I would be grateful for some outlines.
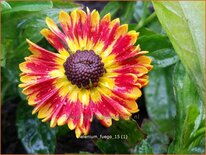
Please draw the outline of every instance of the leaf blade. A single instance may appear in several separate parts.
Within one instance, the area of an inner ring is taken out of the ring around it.
[[[51,129],[48,124],[42,123],[34,116],[31,115],[31,107],[28,106],[26,102],[22,102],[18,105],[17,114],[17,118],[16,122],[18,134],[18,138],[19,137],[28,153],[33,154],[43,153],[46,154],[50,153],[54,153],[55,149],[56,137],[56,131],[55,129]]]
[[[205,55],[203,51],[205,51],[204,47],[204,42],[205,38],[202,32],[205,32],[204,25],[204,14],[205,7],[204,2],[193,2],[189,3],[185,2],[157,2],[153,1],[153,4],[160,22],[168,35],[173,45],[175,50],[190,76],[195,83],[198,88],[198,91],[202,99],[204,98],[205,90],[205,78],[204,74],[205,70]],[[194,31],[194,27],[198,31]]]

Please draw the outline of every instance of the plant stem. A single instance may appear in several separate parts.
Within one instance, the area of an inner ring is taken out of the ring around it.
[[[151,15],[144,20],[141,19],[139,23],[138,24],[135,29],[136,31],[143,27],[144,26],[145,26],[151,22],[156,16],[156,14],[154,11]]]

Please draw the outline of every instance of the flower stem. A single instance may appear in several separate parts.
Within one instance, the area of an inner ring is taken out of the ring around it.
[[[156,16],[156,14],[154,11],[151,15],[144,20],[141,19],[139,23],[138,24],[135,29],[136,31],[143,27],[144,26],[145,26],[151,22]]]

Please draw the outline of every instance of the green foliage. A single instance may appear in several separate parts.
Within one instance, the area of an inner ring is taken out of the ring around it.
[[[2,3],[4,7],[6,3],[7,8],[10,8],[8,9],[4,9],[2,10],[2,14],[13,13],[21,11],[40,11],[46,9],[52,8],[52,2],[50,1],[39,2],[33,1],[34,2],[30,1],[29,3],[27,2],[21,2],[21,1],[17,3],[13,1],[9,2],[9,5],[7,2],[3,1]]]
[[[150,148],[147,149],[151,151],[151,147],[152,149],[154,154],[163,154],[167,153],[169,142],[169,138],[167,134],[161,131],[159,124],[156,123],[151,120],[144,120],[142,127],[143,131],[147,134],[146,142],[146,146]],[[137,150],[139,151],[142,149]]]
[[[105,138],[101,138],[96,141],[96,144],[100,149],[103,153],[134,153],[132,149],[134,149],[135,145],[143,139],[144,139],[145,135],[134,120],[127,120],[129,121],[124,120],[120,120],[116,122],[113,122],[113,124],[109,129],[108,139],[104,140],[103,139]]]
[[[43,123],[40,122],[36,116],[32,115],[31,114],[31,109],[27,104],[26,102],[21,102],[18,107],[17,112],[17,117],[16,124],[18,128],[18,136],[21,140],[27,152],[31,154],[45,154],[54,153],[55,149],[56,139],[56,130],[49,127],[49,124]]]
[[[102,17],[108,13],[110,13],[113,19],[115,15],[116,14],[120,7],[120,3],[115,1],[110,1],[112,2],[108,2],[108,3],[100,13],[101,18]]]
[[[153,154],[153,149],[151,145],[146,141],[148,140],[142,140],[140,144],[137,145],[135,150],[137,151],[134,153],[139,154]]]
[[[143,90],[147,112],[149,117],[148,120],[144,120],[140,128],[134,120],[124,121],[126,120],[113,121],[113,125],[108,129],[108,135],[103,135],[98,139],[93,141],[103,153],[109,153],[160,154],[179,154],[200,153],[204,154],[205,142],[205,115],[203,98],[205,93],[205,62],[204,13],[205,5],[201,2],[160,2],[136,1],[126,2],[110,1],[99,14],[102,18],[106,13],[111,13],[112,19],[120,17],[121,25],[125,23],[129,24],[129,30],[137,30],[140,35],[135,45],[139,45],[143,51],[149,51],[148,56],[152,58],[153,69],[149,74],[149,84]],[[73,2],[53,1],[33,1],[29,2],[1,1],[1,17],[2,21],[1,26],[1,47],[2,101],[21,99],[18,104],[16,123],[18,132],[18,136],[27,152],[33,154],[48,153],[55,153],[56,141],[57,137],[71,133],[66,125],[52,130],[47,123],[41,123],[36,116],[31,115],[31,108],[27,104],[26,98],[18,87],[19,81],[19,63],[23,62],[25,57],[29,55],[28,46],[25,40],[27,38],[36,43],[52,51],[51,47],[42,36],[39,32],[42,28],[46,27],[45,20],[46,16],[52,17],[58,24],[58,13],[62,10],[69,12],[74,9],[84,7]],[[82,154],[90,154],[89,152],[83,151]],[[152,9],[154,4],[155,11]]]
[[[153,2],[157,15],[163,27],[167,33],[179,57],[186,69],[189,75],[192,79],[194,83],[198,88],[198,91],[202,99],[204,98],[205,90],[205,45],[205,40],[204,36],[205,32],[204,25],[204,13],[205,7],[204,2],[190,2],[192,3],[184,2]]]
[[[175,139],[171,146],[170,147],[169,152],[172,153],[194,153],[194,148],[198,147],[202,148],[199,153],[204,153],[204,147],[200,145],[200,142],[205,140],[204,139],[205,131],[204,106],[203,102],[198,94],[197,90],[195,86],[186,72],[182,64],[180,63],[176,65],[173,77],[174,77],[174,85],[177,102],[176,103],[177,113],[175,121],[176,125],[176,134]]]
[[[110,13],[112,17],[113,18],[118,16],[116,15],[118,15],[120,11],[121,13],[120,19],[122,24],[125,23],[129,23],[133,18],[133,13],[135,9],[135,2],[122,2],[112,1],[108,3],[100,13],[101,18],[102,17],[108,13]]]
[[[154,66],[154,68],[164,68],[171,65],[176,63],[179,59],[174,50],[171,43],[166,35],[164,34],[157,33],[147,28],[141,28],[140,30],[139,28],[140,36],[136,43],[140,45],[142,50],[150,51],[148,55],[152,58],[152,62]],[[130,25],[130,29],[134,28],[134,25]]]
[[[2,12],[7,10],[11,9],[11,6],[9,5],[10,4],[5,1],[2,1],[1,4],[1,8],[0,8]]]
[[[175,102],[174,98],[173,87],[172,78],[173,70],[173,66],[169,66],[171,67],[163,68],[159,68],[152,70],[149,74],[150,79],[150,83],[144,90],[146,98],[146,104],[149,116],[159,126],[160,130],[166,132],[171,135],[174,135],[174,130],[170,130],[171,128],[175,128],[174,118],[176,114]]]

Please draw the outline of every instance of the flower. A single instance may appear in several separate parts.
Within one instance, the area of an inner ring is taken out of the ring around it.
[[[50,29],[45,28],[40,32],[57,51],[56,53],[47,50],[39,46],[28,40],[29,49],[33,54],[25,58],[26,61],[19,65],[21,71],[20,78],[21,83],[19,87],[23,88],[22,92],[27,96],[29,105],[34,106],[32,114],[38,113],[38,118],[45,122],[50,120],[50,127],[67,124],[70,130],[75,129],[76,137],[80,137],[82,134],[86,135],[88,134],[93,117],[97,117],[104,126],[109,127],[112,123],[112,119],[117,120],[120,118],[125,119],[129,119],[131,114],[139,111],[136,101],[142,94],[140,88],[148,84],[148,76],[146,75],[151,68],[151,59],[144,55],[148,51],[141,51],[140,47],[134,45],[139,35],[136,31],[128,31],[128,24],[120,25],[119,18],[110,21],[110,14],[105,15],[101,20],[98,11],[94,10],[91,12],[87,8],[87,13],[81,10],[74,10],[69,14],[63,11],[60,12],[59,17],[60,27],[51,19],[47,17],[46,23]]]

